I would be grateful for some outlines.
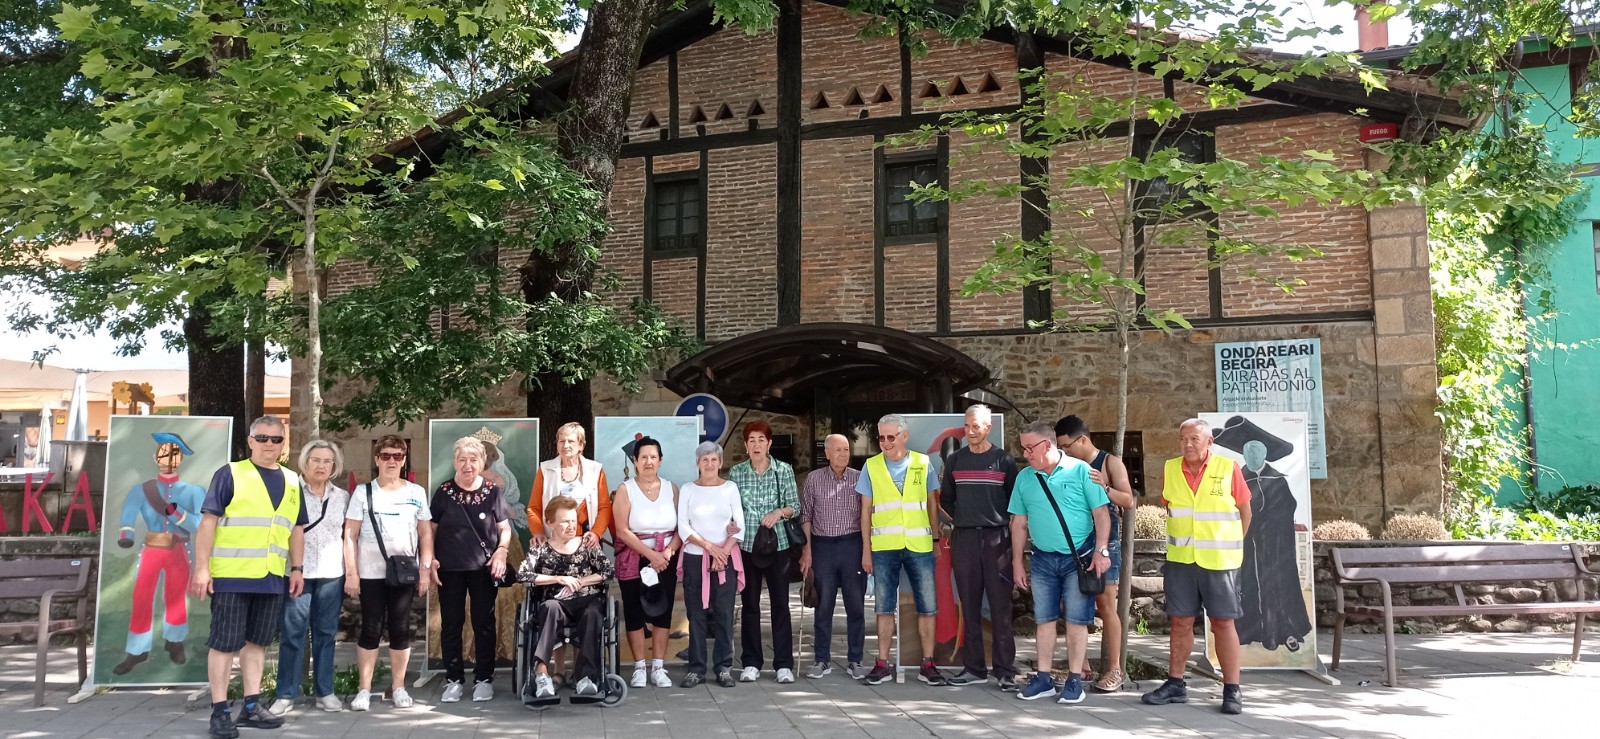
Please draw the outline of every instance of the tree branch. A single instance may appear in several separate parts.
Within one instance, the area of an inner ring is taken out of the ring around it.
[[[67,55],[67,45],[62,42],[55,42],[34,50],[15,53],[0,53],[0,67],[19,66],[25,64],[51,64],[64,60]]]

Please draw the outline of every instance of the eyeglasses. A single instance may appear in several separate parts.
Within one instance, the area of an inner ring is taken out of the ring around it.
[[[381,452],[376,455],[377,458],[382,461],[404,461],[407,455],[403,452],[397,453]]]
[[[894,434],[890,435],[879,435],[877,438],[880,443],[886,442],[893,441],[899,438],[899,434]]]
[[[280,444],[284,442],[285,438],[284,436],[280,435],[271,436],[262,434],[258,434],[251,437],[257,442],[264,444]]]
[[[1032,445],[1025,445],[1024,449],[1026,453],[1034,453],[1037,448],[1051,443],[1049,439],[1045,439]]]

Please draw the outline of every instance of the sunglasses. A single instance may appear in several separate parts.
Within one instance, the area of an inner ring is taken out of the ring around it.
[[[899,434],[894,434],[890,435],[879,435],[877,438],[880,443],[886,442],[893,441],[899,438]]]
[[[382,461],[401,461],[405,460],[407,455],[404,453],[395,453],[383,452],[376,455],[377,458]]]
[[[257,434],[252,437],[256,442],[266,444],[280,444],[284,442],[285,437],[281,435],[273,435]]]

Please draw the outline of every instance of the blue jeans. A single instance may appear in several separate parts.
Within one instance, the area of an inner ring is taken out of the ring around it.
[[[316,578],[304,580],[304,592],[299,597],[286,599],[282,620],[276,696],[281,699],[298,699],[302,691],[306,637],[309,625],[312,647],[311,654],[315,695],[319,697],[333,694],[334,649],[343,597],[343,578]]]
[[[1035,549],[1032,558],[1029,577],[1034,597],[1034,614],[1037,625],[1055,621],[1063,617],[1062,603],[1065,599],[1064,616],[1069,624],[1087,625],[1093,622],[1095,607],[1094,596],[1079,593],[1077,578],[1077,567],[1071,555]]]
[[[815,649],[815,662],[831,662],[831,645],[834,611],[839,593],[842,589],[847,622],[847,656],[850,663],[863,661],[865,630],[864,607],[866,575],[861,569],[862,537],[859,532],[843,536],[833,537],[812,535],[812,566],[817,597],[817,605],[814,612]]]
[[[937,612],[936,581],[936,560],[933,552],[914,552],[907,549],[872,551],[873,572],[875,583],[876,614],[893,614],[897,612],[900,573],[903,566],[914,597],[915,607],[919,615],[929,616]]]

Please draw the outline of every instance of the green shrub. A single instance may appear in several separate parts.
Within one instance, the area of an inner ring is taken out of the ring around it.
[[[1600,486],[1590,485],[1568,485],[1554,492],[1542,493],[1535,491],[1530,492],[1524,500],[1513,504],[1513,508],[1521,511],[1540,512],[1557,516],[1581,516],[1600,513]]]

